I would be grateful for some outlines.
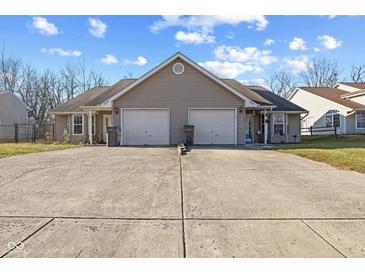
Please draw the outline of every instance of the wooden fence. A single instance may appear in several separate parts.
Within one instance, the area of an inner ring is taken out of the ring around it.
[[[304,135],[308,135],[308,132],[311,136],[320,135],[334,135],[337,137],[338,134],[337,129],[338,131],[337,127],[316,127],[312,126],[310,127],[301,129],[301,133]]]

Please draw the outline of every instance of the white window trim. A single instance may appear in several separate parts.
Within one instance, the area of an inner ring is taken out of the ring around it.
[[[84,134],[84,115],[82,114],[73,114],[72,117],[72,135],[77,136],[85,135]],[[82,133],[80,134],[75,134],[74,131],[75,133],[74,128],[74,116],[81,116],[82,118],[82,125],[81,123],[82,129]]]
[[[355,128],[358,129],[365,129],[365,127],[358,127],[357,124],[357,114],[360,113],[365,113],[365,111],[358,111],[360,112],[355,112]]]
[[[285,136],[286,132],[286,121],[285,117],[286,119],[285,113],[276,113],[272,113],[272,134],[278,134],[280,133],[275,133],[274,124],[275,126],[274,119],[274,115],[278,115],[281,114],[283,117],[283,123],[276,123],[278,124],[282,124],[283,126],[283,133]]]
[[[331,116],[331,118],[332,122],[331,120],[332,125],[329,127],[334,127],[334,117],[332,116],[337,115],[339,115],[339,124],[338,128],[341,128],[342,125],[341,120],[341,115],[338,111],[337,113],[333,113],[325,114],[326,119],[328,117],[326,116]]]

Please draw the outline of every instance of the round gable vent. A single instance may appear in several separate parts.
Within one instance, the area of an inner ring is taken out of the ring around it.
[[[184,65],[180,63],[175,63],[173,66],[173,71],[176,75],[180,75],[183,74],[184,70]]]

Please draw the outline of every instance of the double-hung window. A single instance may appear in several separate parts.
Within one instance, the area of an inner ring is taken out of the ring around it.
[[[340,114],[338,113],[329,113],[325,115],[326,123],[326,127],[340,127]]]
[[[359,129],[364,129],[365,127],[365,111],[363,112],[357,112],[356,115],[356,128]]]
[[[72,121],[73,127],[73,135],[83,135],[84,122],[84,118],[82,114],[78,115],[73,115]]]
[[[284,134],[284,113],[274,113],[273,116],[273,133],[276,134]]]

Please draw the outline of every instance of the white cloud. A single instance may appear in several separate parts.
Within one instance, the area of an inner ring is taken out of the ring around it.
[[[231,46],[222,45],[216,48],[214,52],[217,59],[226,61],[235,62],[251,62],[257,64],[268,65],[278,60],[276,57],[271,55],[271,51],[267,50],[263,50],[261,51],[254,47],[250,47],[242,48]]]
[[[262,68],[256,66],[234,62],[234,63],[230,62],[212,61],[205,61],[207,62],[202,62],[198,64],[202,66],[217,76],[221,78],[236,78],[238,75],[249,72],[262,72]]]
[[[327,49],[331,49],[329,50],[335,49],[341,46],[342,45],[342,41],[340,41],[333,37],[328,35],[322,35],[317,37],[320,42],[321,45]]]
[[[337,15],[330,15],[329,14],[328,19],[333,19],[339,16]]]
[[[316,47],[312,49],[314,50],[312,51],[318,52],[321,50],[317,47]]]
[[[49,36],[55,35],[59,34],[59,31],[55,24],[48,22],[49,21],[45,18],[41,17],[33,17],[33,22],[32,20],[31,28],[37,29],[36,30],[40,33]]]
[[[264,42],[264,46],[270,46],[276,42],[272,39],[266,39]]]
[[[128,60],[128,59],[123,62],[126,64],[135,64],[133,65],[143,66],[148,63],[148,61],[145,57],[141,56],[138,56],[136,60]]]
[[[81,51],[75,50],[66,50],[59,48],[43,48],[42,47],[41,52],[46,53],[51,55],[55,55],[56,54],[63,57],[78,57],[82,55]]]
[[[236,26],[242,23],[246,23],[255,25],[256,30],[261,30],[265,29],[268,24],[268,21],[265,16],[251,16],[245,15],[241,16],[221,15],[201,15],[197,16],[163,16],[162,20],[155,21],[150,27],[150,30],[155,33],[167,28],[175,26],[180,26],[186,28],[190,30],[195,30],[199,29],[208,32],[212,32],[215,26],[226,24]]]
[[[307,43],[301,38],[297,37],[296,37],[290,42],[289,47],[290,49],[295,50],[305,50],[306,48],[305,44]]]
[[[215,37],[207,33],[193,32],[189,32],[187,33],[182,31],[178,31],[175,36],[175,39],[185,44],[200,44],[205,43],[209,44],[210,43],[214,43],[215,39]]]
[[[89,26],[90,24],[89,32],[95,37],[99,38],[103,38],[104,37],[108,27],[106,23],[101,21],[100,19],[94,18],[89,18]]]
[[[106,56],[100,59],[100,61],[101,63],[109,65],[113,64],[117,64],[118,63],[118,59],[114,56],[110,54],[106,54],[108,55],[104,55]]]
[[[280,66],[279,70],[294,74],[297,74],[307,69],[307,65],[309,61],[309,59],[307,56],[303,55],[298,57],[291,59],[293,58],[284,58],[284,63]]]

